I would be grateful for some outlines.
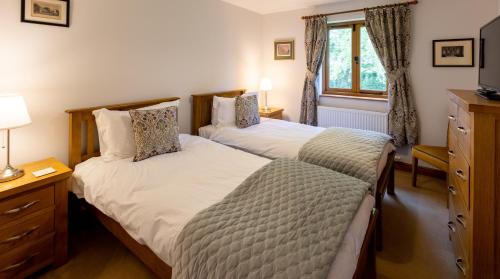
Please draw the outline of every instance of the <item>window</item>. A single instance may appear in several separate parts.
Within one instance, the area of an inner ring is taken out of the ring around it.
[[[342,95],[349,96],[364,97],[387,98],[387,84],[385,71],[372,44],[365,26],[361,21],[356,23],[348,23],[329,25],[327,53],[324,64],[325,76],[324,94]]]

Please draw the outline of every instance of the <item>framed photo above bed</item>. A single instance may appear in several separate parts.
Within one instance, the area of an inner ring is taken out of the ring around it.
[[[280,41],[275,41],[274,46],[275,60],[294,60],[295,56],[295,49],[294,40],[284,40]]]
[[[474,38],[468,38],[466,39],[435,40],[433,42],[433,67],[474,67],[475,62],[474,51]]]
[[[24,22],[38,24],[58,26],[69,27],[70,7],[70,0],[21,0],[21,21]]]

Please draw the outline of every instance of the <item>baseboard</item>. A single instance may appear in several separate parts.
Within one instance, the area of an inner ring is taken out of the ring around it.
[[[446,176],[447,176],[446,172],[444,172],[440,170],[423,167],[419,166],[417,170],[418,174],[432,177],[444,180],[446,180]],[[408,172],[412,172],[412,165],[404,162],[396,161],[395,164],[395,169]]]

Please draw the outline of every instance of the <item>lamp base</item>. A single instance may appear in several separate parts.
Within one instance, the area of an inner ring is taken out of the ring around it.
[[[10,181],[15,180],[25,175],[24,170],[22,170],[16,169],[9,165],[8,164],[4,170],[0,172],[0,183],[6,182]]]

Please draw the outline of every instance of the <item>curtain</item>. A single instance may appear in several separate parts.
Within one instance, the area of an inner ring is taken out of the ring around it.
[[[306,19],[305,39],[307,70],[303,91],[301,106],[300,122],[308,125],[317,126],[318,122],[317,117],[318,94],[317,93],[316,82],[326,50],[327,44],[327,34],[328,30],[327,25],[327,17],[317,17],[317,18]]]
[[[386,72],[388,84],[389,102],[389,131],[394,140],[396,146],[415,145],[418,140],[418,131],[417,114],[410,81],[409,70],[409,62],[411,31],[411,10],[408,5],[401,5],[392,7],[369,9],[365,10],[366,18],[366,27],[371,40]]]

